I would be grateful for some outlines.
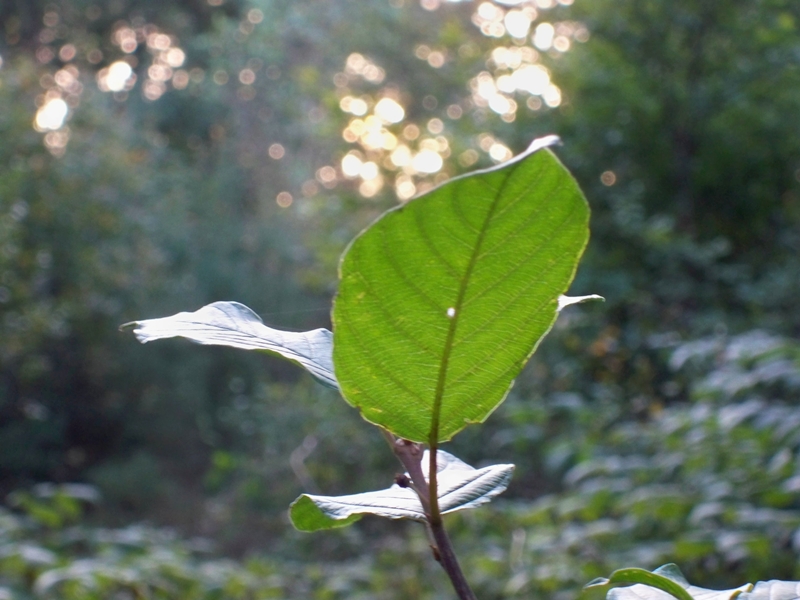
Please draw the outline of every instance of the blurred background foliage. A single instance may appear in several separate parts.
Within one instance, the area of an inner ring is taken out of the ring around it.
[[[168,341],[144,349],[116,329],[124,321],[161,316],[224,299],[245,302],[276,327],[299,329],[327,326],[338,257],[349,239],[382,211],[456,174],[505,160],[540,135],[557,132],[565,143],[558,153],[582,185],[593,207],[593,238],[572,292],[604,294],[608,302],[566,311],[504,404],[483,427],[465,430],[448,449],[476,466],[500,461],[518,464],[512,487],[489,507],[451,517],[455,544],[481,598],[572,597],[588,580],[623,566],[654,567],[674,560],[695,585],[731,587],[762,578],[800,579],[800,309],[800,5],[791,0],[535,1],[346,0],[279,2],[264,0],[12,0],[0,4],[0,490],[0,598],[437,598],[450,594],[418,526],[367,520],[348,530],[307,537],[290,530],[285,508],[300,492],[349,493],[385,486],[398,468],[381,440],[343,402],[291,366],[263,356]]]

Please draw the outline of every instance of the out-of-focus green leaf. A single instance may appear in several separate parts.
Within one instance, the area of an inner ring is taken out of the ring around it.
[[[674,597],[680,600],[692,600],[692,596],[687,591],[688,583],[681,581],[682,576],[675,565],[666,565],[653,572],[638,568],[625,568],[614,571],[608,578],[600,578],[591,582],[586,586],[586,590],[608,589],[607,600],[662,600]],[[613,589],[617,586],[631,586],[621,589]],[[676,571],[680,578],[674,576]]]
[[[501,403],[518,373],[555,321],[561,295],[567,290],[588,239],[589,208],[574,179],[546,147],[558,140],[553,136],[535,141],[527,152],[500,166],[455,179],[388,213],[355,239],[342,260],[340,286],[333,313],[335,335],[334,360],[339,381],[346,399],[361,410],[364,417],[401,437],[420,442],[448,440],[468,424],[483,421]]]
[[[644,569],[634,568],[617,569],[608,579],[601,578],[588,584],[585,589],[609,589],[606,596],[607,600],[669,600],[673,597],[682,600],[730,600],[747,595],[753,587],[750,583],[731,590],[711,590],[690,585],[679,569],[675,564],[667,564],[651,572]],[[794,600],[795,597],[780,598],[783,600]],[[759,597],[769,599],[769,595]],[[614,586],[629,586],[619,588]]]
[[[345,496],[331,497],[304,494],[293,503],[289,513],[296,528],[303,531],[313,531],[345,526],[357,521],[362,514],[371,514],[392,519],[408,519],[424,521],[425,515],[421,502],[413,489],[395,484],[389,489]],[[437,469],[440,510],[443,514],[478,506],[487,502],[504,491],[510,480],[515,465],[504,464],[475,469],[447,452],[437,451]],[[423,473],[427,476],[427,451],[422,460]]]
[[[138,340],[143,343],[164,338],[182,337],[203,345],[220,345],[249,350],[265,350],[279,355],[299,364],[326,386],[338,388],[334,375],[331,355],[332,337],[331,332],[325,329],[318,329],[306,332],[287,332],[265,326],[259,316],[245,305],[235,302],[214,302],[192,313],[183,312],[167,317],[132,322],[122,325],[121,329],[132,329]]]

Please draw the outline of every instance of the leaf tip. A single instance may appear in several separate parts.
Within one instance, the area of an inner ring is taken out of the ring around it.
[[[323,530],[346,527],[361,519],[361,514],[352,514],[342,515],[328,513],[320,507],[315,499],[325,500],[324,498],[303,494],[292,503],[289,508],[289,516],[293,526],[299,531],[308,533]]]
[[[564,308],[568,306],[596,300],[605,302],[605,298],[595,294],[571,297],[564,295],[559,296],[557,310],[559,312]]]
[[[544,148],[562,144],[562,141],[558,135],[549,135],[534,139],[524,153],[525,154],[532,153]]]
[[[547,135],[533,140],[526,150],[515,156],[506,162],[489,169],[490,170],[506,167],[511,164],[516,163],[543,149],[562,144],[558,135]]]
[[[592,580],[584,586],[584,590],[592,588],[604,586],[609,584],[609,579],[607,578],[599,577]]]

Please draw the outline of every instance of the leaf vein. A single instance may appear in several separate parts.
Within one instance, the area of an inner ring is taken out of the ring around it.
[[[527,258],[538,252],[561,233],[561,229],[564,223],[568,222],[574,213],[577,207],[573,207],[557,228],[553,228],[551,234],[546,238],[534,249],[528,253],[525,260],[521,261],[515,266],[506,271],[502,277],[492,282],[492,285],[487,285],[475,295],[465,300],[464,307],[467,307],[487,294],[492,291],[496,291],[496,287],[505,281],[527,264]],[[503,312],[499,311],[496,312],[495,319]],[[506,310],[513,302],[507,304],[503,310]],[[543,272],[546,273],[550,272],[552,266]],[[521,294],[517,294],[514,299],[519,298]],[[530,287],[529,285],[526,290]]]

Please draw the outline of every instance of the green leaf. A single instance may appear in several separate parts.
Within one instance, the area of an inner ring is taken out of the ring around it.
[[[392,519],[408,519],[424,521],[425,515],[421,502],[413,489],[395,484],[388,489],[345,496],[333,497],[303,494],[290,507],[290,517],[296,528],[302,531],[313,531],[345,526],[357,521],[364,513]],[[439,502],[442,514],[475,507],[487,502],[504,491],[509,483],[514,467],[507,464],[475,469],[447,452],[439,450],[437,454],[437,471]],[[423,474],[427,477],[428,454],[426,450],[421,463]]]
[[[318,329],[306,332],[290,332],[273,329],[264,325],[260,317],[245,305],[235,302],[214,302],[192,313],[183,312],[167,317],[132,322],[122,325],[120,329],[132,329],[138,340],[143,343],[164,338],[182,337],[203,345],[220,345],[249,350],[261,350],[277,354],[299,364],[306,369],[324,385],[339,389],[333,373],[331,332],[325,329]]]
[[[744,597],[753,588],[750,583],[734,589],[718,591],[690,585],[675,564],[666,564],[652,572],[637,568],[625,568],[614,571],[608,579],[601,578],[593,581],[584,588],[588,591],[607,591],[606,600],[670,600],[674,597],[680,600],[732,600],[738,597]],[[616,589],[610,589],[616,586],[630,586]],[[766,597],[762,600],[771,600]]]
[[[607,600],[668,600],[672,597],[682,600],[693,600],[691,595],[686,591],[688,584],[674,565],[666,565],[658,570],[653,572],[638,568],[625,568],[614,571],[608,579],[600,578],[589,583],[584,589],[589,591],[596,590],[607,591]],[[620,585],[631,586],[621,589],[611,589]],[[676,579],[675,570],[683,581]],[[667,569],[667,572],[659,572],[663,569]]]
[[[482,422],[503,401],[513,381],[556,319],[560,297],[569,287],[588,238],[589,207],[572,176],[546,147],[558,140],[552,137],[536,141],[527,152],[500,166],[449,181],[425,195],[385,214],[352,242],[340,265],[340,289],[334,305],[334,361],[337,377],[346,400],[361,410],[364,418],[405,439],[428,443],[447,440],[470,423]]]
[[[293,502],[290,508],[290,517],[295,528],[301,531],[308,532],[344,527],[348,526],[361,519],[362,512],[354,510],[350,511],[345,509],[347,501],[351,496],[342,496],[343,504],[338,504],[335,497],[328,497],[303,494]]]

